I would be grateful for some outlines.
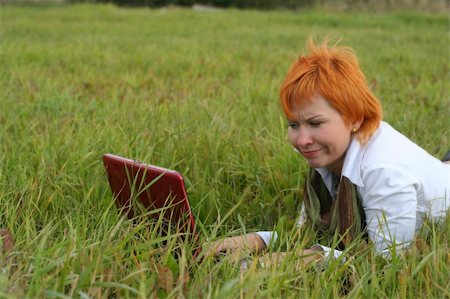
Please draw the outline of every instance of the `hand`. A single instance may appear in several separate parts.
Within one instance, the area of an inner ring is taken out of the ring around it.
[[[259,252],[265,249],[266,245],[259,235],[252,233],[251,234],[241,235],[243,236],[230,237],[212,242],[204,243],[203,247],[205,251],[205,256],[218,256],[230,253],[234,255],[238,256],[244,253],[244,252],[251,253]]]
[[[269,268],[280,267],[285,259],[292,258],[295,263],[295,269],[299,270],[300,269],[304,269],[316,262],[320,262],[323,258],[323,255],[318,251],[311,249],[306,249],[296,252],[280,252],[268,253],[260,257],[259,260],[260,265],[265,268]]]

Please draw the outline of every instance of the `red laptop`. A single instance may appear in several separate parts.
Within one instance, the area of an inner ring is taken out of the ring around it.
[[[188,201],[184,183],[181,175],[176,171],[142,163],[137,161],[110,154],[104,154],[103,159],[106,170],[110,186],[115,197],[115,202],[118,208],[130,218],[137,216],[139,212],[138,206],[147,210],[151,218],[156,221],[162,217],[164,221],[164,226],[170,225],[176,228],[178,232],[195,234],[195,227],[194,218]]]

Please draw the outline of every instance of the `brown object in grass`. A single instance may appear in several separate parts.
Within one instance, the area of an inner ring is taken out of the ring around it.
[[[14,240],[11,233],[8,230],[4,229],[0,229],[0,237],[1,241],[0,254],[4,254],[8,253],[13,250],[14,244]]]

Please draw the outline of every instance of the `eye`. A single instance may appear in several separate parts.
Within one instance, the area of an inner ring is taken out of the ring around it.
[[[297,129],[299,127],[299,123],[290,121],[288,121],[288,127],[292,129]]]
[[[309,125],[312,127],[316,128],[317,127],[321,127],[319,126],[323,123],[319,121],[312,121],[308,123],[310,124]]]

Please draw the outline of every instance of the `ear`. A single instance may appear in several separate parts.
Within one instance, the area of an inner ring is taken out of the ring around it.
[[[362,118],[362,119],[352,122],[352,128],[355,128],[359,130],[359,129],[361,126],[364,120],[364,118]]]

